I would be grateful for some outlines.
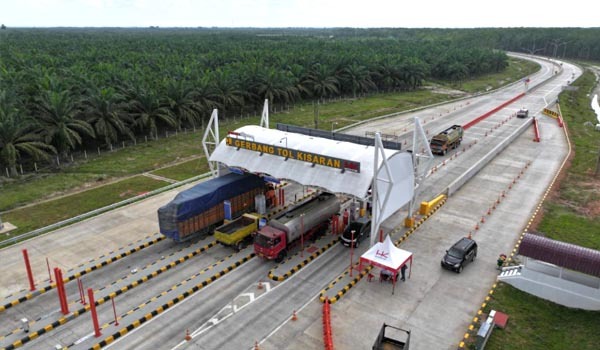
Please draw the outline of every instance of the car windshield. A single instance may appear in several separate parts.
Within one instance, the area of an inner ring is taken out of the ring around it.
[[[360,232],[361,224],[357,222],[352,222],[348,227],[345,232],[345,235],[349,237],[351,236],[351,231],[354,230],[356,235],[357,234]]]
[[[261,234],[258,234],[255,236],[254,243],[262,247],[270,247],[274,245],[274,243],[273,239]]]
[[[462,251],[458,249],[454,248],[452,248],[448,251],[448,255],[455,258],[462,258]]]

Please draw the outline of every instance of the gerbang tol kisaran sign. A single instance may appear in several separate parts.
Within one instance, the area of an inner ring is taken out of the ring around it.
[[[226,144],[231,147],[240,148],[256,152],[268,154],[301,161],[324,166],[346,170],[360,173],[360,162],[353,161],[307,152],[272,145],[226,136]]]

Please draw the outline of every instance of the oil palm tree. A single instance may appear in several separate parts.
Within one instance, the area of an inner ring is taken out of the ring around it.
[[[259,101],[269,100],[269,106],[270,110],[276,103],[286,103],[291,100],[290,93],[294,91],[289,88],[293,88],[284,73],[272,67],[266,70],[261,72],[257,78],[257,80],[251,90],[255,92],[259,99]]]
[[[36,116],[35,123],[38,131],[46,143],[54,146],[61,156],[66,156],[69,150],[71,150],[82,143],[82,137],[95,137],[94,130],[90,124],[79,118],[79,111],[68,91],[46,91],[41,97],[37,99],[36,108]]]
[[[195,126],[199,123],[203,109],[201,104],[195,100],[196,91],[183,80],[178,80],[170,79],[167,83],[165,96],[168,106],[176,120],[178,129],[181,129],[182,125],[188,125]]]
[[[352,92],[354,98],[356,98],[357,91],[364,92],[370,89],[375,89],[376,87],[371,78],[371,75],[367,67],[361,65],[355,62],[353,62],[341,68],[339,72],[339,76],[342,84],[344,87]]]
[[[6,95],[6,91],[0,91],[0,161],[8,167],[11,176],[17,176],[16,164],[23,154],[27,154],[36,161],[42,159],[48,159],[51,153],[57,152],[54,147],[45,143],[40,140],[40,135],[33,131],[31,120],[27,118],[21,117],[20,111],[7,101]]]
[[[131,90],[129,92],[131,98],[129,102],[128,109],[133,120],[133,125],[143,131],[148,131],[153,135],[157,135],[159,123],[162,123],[172,127],[176,126],[177,122],[170,109],[161,100],[156,92],[146,90],[143,88],[138,86]]]
[[[214,77],[215,81],[214,89],[217,100],[223,110],[222,116],[225,117],[227,111],[243,105],[245,99],[248,94],[241,89],[240,86],[239,81],[232,72],[225,70],[218,70]]]
[[[334,71],[326,66],[318,63],[313,65],[304,80],[307,87],[308,86],[313,96],[318,98],[319,100],[331,95],[339,93],[338,85],[339,87],[339,82],[335,75]]]
[[[108,88],[95,89],[90,92],[88,97],[84,98],[82,101],[83,112],[82,113],[85,119],[94,129],[97,138],[103,138],[104,143],[107,145],[117,142],[120,136],[124,135],[133,140],[134,136],[128,125],[129,117],[125,110],[124,96],[116,92],[114,88],[110,87]]]

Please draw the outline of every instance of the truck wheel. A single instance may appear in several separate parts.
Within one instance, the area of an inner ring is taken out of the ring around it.
[[[286,256],[286,251],[281,251],[278,256],[278,257],[274,260],[278,263],[282,262],[285,258]]]
[[[245,242],[241,241],[243,242],[238,242],[236,246],[236,249],[238,252],[245,248],[246,246]]]

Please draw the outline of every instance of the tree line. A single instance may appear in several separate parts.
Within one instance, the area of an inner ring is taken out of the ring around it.
[[[340,96],[353,97],[364,93],[415,90],[429,78],[458,82],[482,74],[502,71],[509,63],[504,51],[481,45],[466,46],[435,32],[423,38],[382,35],[365,30],[349,35],[336,30],[198,29],[11,29],[0,31],[0,163],[16,175],[16,162],[43,160],[54,154],[65,156],[70,152],[91,146],[108,145],[140,135],[155,135],[166,128],[175,129],[198,126],[217,107],[222,116],[243,114],[260,109],[265,98],[273,106]]]

